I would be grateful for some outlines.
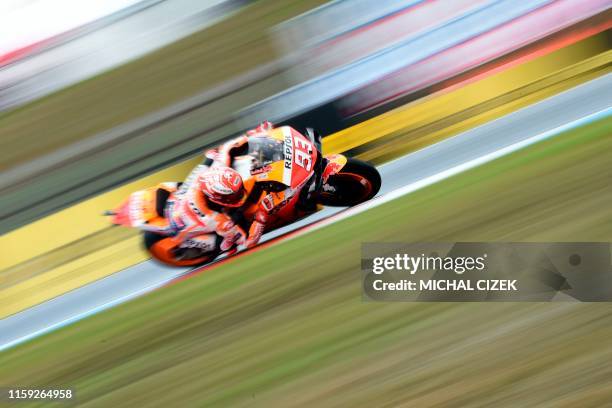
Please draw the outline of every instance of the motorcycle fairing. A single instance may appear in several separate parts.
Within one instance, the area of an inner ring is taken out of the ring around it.
[[[252,176],[259,182],[274,181],[280,182],[293,189],[297,188],[307,179],[311,176],[313,168],[318,156],[318,152],[313,143],[301,134],[288,126],[284,126],[268,131],[265,137],[283,142],[283,159],[265,164],[269,171],[259,171]]]
[[[118,207],[113,212],[111,222],[116,225],[121,225],[129,227],[141,227],[147,224],[152,226],[163,227],[168,225],[168,221],[164,217],[159,215],[157,211],[157,193],[160,188],[170,190],[166,185],[161,185],[134,192]]]

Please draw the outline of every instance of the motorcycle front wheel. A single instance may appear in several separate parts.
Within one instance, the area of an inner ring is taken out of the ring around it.
[[[371,199],[377,194],[381,186],[381,176],[377,169],[370,163],[353,158],[349,158],[346,164],[338,173],[331,175],[321,188],[319,195],[319,202],[326,206],[353,206]]]

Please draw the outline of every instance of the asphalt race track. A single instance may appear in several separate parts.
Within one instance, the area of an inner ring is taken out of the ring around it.
[[[562,127],[588,116],[592,118],[596,114],[607,115],[612,104],[612,74],[608,74],[498,119],[421,150],[380,166],[383,182],[380,194],[385,195],[397,191],[403,187],[445,172],[460,165],[497,152],[546,132],[553,134],[564,131]],[[123,302],[160,287],[189,272],[189,270],[164,267],[152,261],[147,261],[8,317],[0,322],[0,351]],[[265,236],[263,240],[269,240],[339,212],[344,209],[328,208],[300,222]]]

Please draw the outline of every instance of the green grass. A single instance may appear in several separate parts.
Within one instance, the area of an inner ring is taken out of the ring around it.
[[[19,386],[53,384],[75,387],[79,402],[86,406],[299,406],[310,407],[333,406],[531,406],[542,404],[573,407],[600,406],[612,399],[612,315],[609,304],[484,303],[362,303],[360,289],[360,245],[361,241],[612,241],[611,177],[612,145],[609,119],[528,148],[313,233],[251,254],[1,354],[0,382]]]
[[[208,28],[135,61],[19,108],[0,114],[0,171],[19,163],[128,121],[176,102],[277,58],[276,52],[267,30],[278,23],[326,2],[323,0],[260,0],[245,7],[232,16]]]

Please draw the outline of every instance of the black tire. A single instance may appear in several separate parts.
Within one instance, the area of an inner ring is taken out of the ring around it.
[[[346,164],[338,173],[331,176],[322,188],[319,198],[320,203],[327,206],[353,206],[371,199],[377,194],[380,189],[382,183],[380,174],[375,166],[367,162],[352,158],[349,158]],[[367,185],[364,185],[364,181],[367,181]]]
[[[143,240],[145,248],[148,250],[157,242],[165,238],[165,236],[152,232],[148,231],[144,231],[146,232],[143,232]]]

